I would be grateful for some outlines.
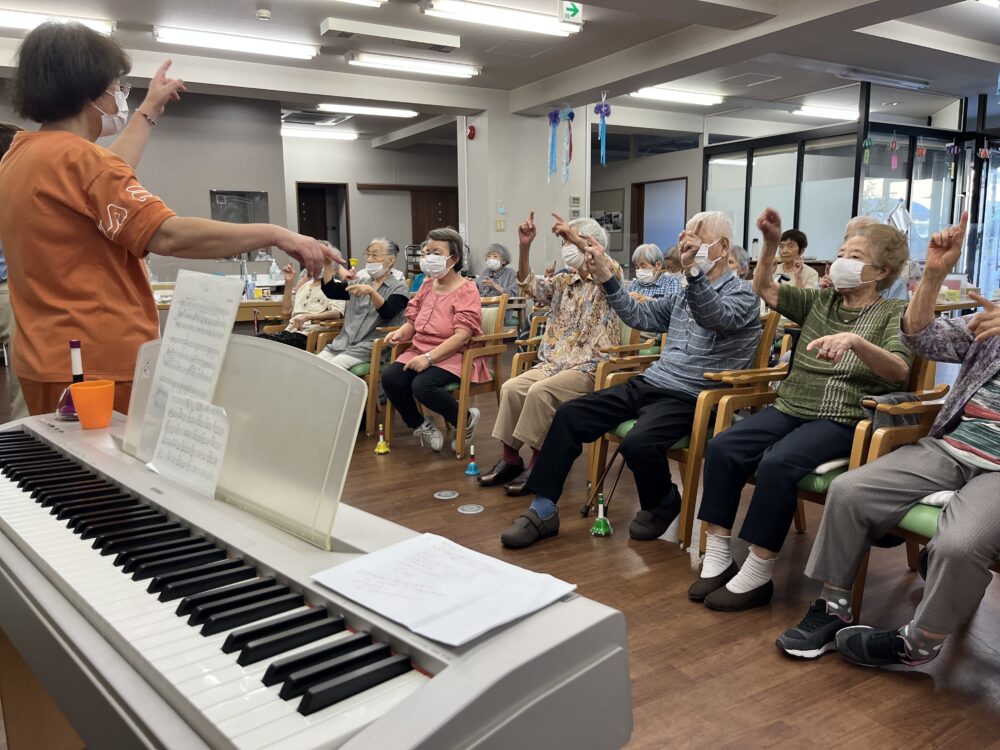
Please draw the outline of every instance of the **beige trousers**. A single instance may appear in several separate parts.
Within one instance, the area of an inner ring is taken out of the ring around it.
[[[6,345],[7,353],[8,379],[8,404],[10,411],[10,419],[14,420],[28,416],[28,412],[18,379],[11,363],[11,356],[13,345],[13,339],[16,327],[13,313],[9,299],[8,283],[3,281],[0,285],[0,342]]]
[[[540,449],[558,407],[578,397],[592,392],[594,387],[594,375],[576,370],[567,370],[548,377],[540,369],[533,369],[506,381],[502,387],[499,412],[493,431],[493,437],[516,449],[526,445],[533,449]]]

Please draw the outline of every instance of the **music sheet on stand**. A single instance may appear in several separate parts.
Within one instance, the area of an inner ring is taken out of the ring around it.
[[[178,276],[157,361],[137,455],[140,460],[149,462],[158,441],[169,394],[173,393],[211,403],[241,299],[243,286],[240,280],[181,270]]]
[[[167,403],[162,427],[149,468],[209,498],[214,497],[221,471],[229,430],[228,420],[224,409],[204,401],[170,393],[167,398]]]
[[[577,587],[546,574],[535,573],[463,547],[443,537],[426,533],[354,559],[312,576],[317,582],[394,621],[421,635],[451,646],[460,646],[504,624],[542,609],[572,592]]]

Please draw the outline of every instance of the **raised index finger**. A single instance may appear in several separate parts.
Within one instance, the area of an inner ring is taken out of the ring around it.
[[[550,214],[555,218],[557,222],[561,224],[565,224],[566,220],[557,214],[555,213]]]
[[[533,226],[534,224],[534,211],[532,210],[529,215],[528,223]]]
[[[168,59],[159,66],[154,77],[156,78],[165,79],[167,71],[168,71],[172,64],[172,59]]]
[[[998,305],[975,292],[968,292],[968,296],[975,301],[987,311],[992,311],[997,309]]]

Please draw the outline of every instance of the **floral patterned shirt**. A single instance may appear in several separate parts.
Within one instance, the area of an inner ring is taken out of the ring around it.
[[[619,318],[611,308],[601,285],[589,278],[584,280],[575,272],[544,278],[531,274],[521,287],[536,303],[550,307],[549,319],[538,350],[538,363],[534,366],[550,376],[565,370],[576,370],[594,374],[600,361],[607,359],[608,355],[600,353],[602,348],[619,345],[621,329]],[[621,281],[622,271],[618,264],[614,263],[614,276]]]

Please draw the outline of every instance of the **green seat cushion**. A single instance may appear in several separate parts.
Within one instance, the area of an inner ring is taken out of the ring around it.
[[[613,434],[620,439],[624,439],[638,421],[636,418],[622,423],[615,429]],[[671,446],[669,450],[682,450],[690,447],[690,435],[686,435]],[[712,435],[713,428],[709,427],[709,439]]]
[[[354,375],[363,378],[367,378],[371,370],[370,362],[365,362],[353,366],[349,368],[349,372]]]
[[[802,478],[798,484],[798,488],[803,491],[821,494],[825,494],[828,490],[833,480],[847,471],[847,467],[841,467],[822,474],[817,474],[811,473]]]
[[[943,509],[939,507],[918,504],[905,515],[898,525],[903,529],[930,538],[934,536],[937,530],[939,517]]]
[[[648,348],[640,349],[638,353],[639,355],[643,356],[660,355],[662,349],[658,346],[654,346]]]

